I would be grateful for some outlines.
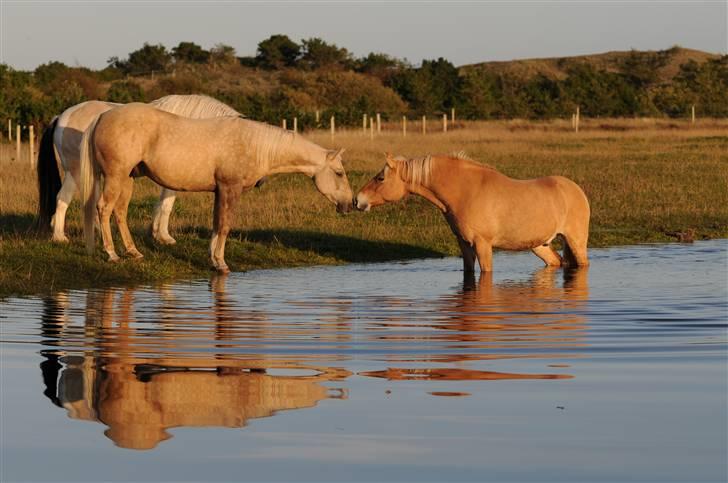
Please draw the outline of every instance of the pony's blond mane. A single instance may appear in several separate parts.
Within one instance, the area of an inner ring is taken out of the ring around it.
[[[231,107],[213,98],[202,95],[169,95],[149,103],[154,107],[161,110],[185,117],[198,119],[220,117],[244,117],[243,115]]]
[[[429,184],[432,172],[432,155],[427,155],[423,157],[407,159],[397,158],[401,163],[402,168],[401,173],[402,179],[407,183],[413,185],[427,185]]]
[[[433,155],[427,155],[422,157],[409,159],[401,157],[394,158],[401,162],[402,170],[402,177],[405,182],[412,185],[420,185],[427,186],[430,182],[432,174],[433,164]],[[457,151],[441,157],[465,160],[474,162],[474,160],[463,151]],[[487,168],[491,167],[486,165]]]

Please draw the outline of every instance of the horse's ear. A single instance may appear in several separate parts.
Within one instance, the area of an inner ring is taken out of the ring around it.
[[[336,150],[330,150],[327,155],[328,159],[333,161],[334,160],[338,157],[342,156],[345,151],[345,149],[344,148],[340,148]]]
[[[396,165],[395,161],[391,153],[387,152],[385,152],[386,163],[389,168],[391,169],[395,169]]]

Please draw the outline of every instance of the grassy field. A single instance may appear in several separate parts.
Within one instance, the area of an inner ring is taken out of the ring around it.
[[[590,246],[676,241],[669,233],[694,230],[696,238],[728,237],[728,120],[703,120],[694,125],[680,120],[583,120],[579,134],[570,131],[569,121],[530,122],[518,121],[465,123],[447,133],[418,134],[419,126],[410,122],[408,136],[403,138],[397,125],[371,140],[359,131],[340,132],[333,142],[326,131],[305,134],[324,147],[346,147],[345,165],[355,193],[384,163],[383,151],[412,156],[461,150],[517,179],[556,174],[567,176],[581,185],[590,199],[592,210]],[[137,181],[129,215],[131,229],[145,258],[140,261],[126,260],[118,264],[106,264],[100,247],[93,256],[87,256],[82,244],[79,204],[75,201],[68,213],[67,232],[73,241],[68,245],[56,245],[32,230],[37,201],[35,178],[24,147],[20,161],[15,159],[15,147],[5,143],[0,148],[0,295],[44,293],[58,289],[133,283],[150,283],[177,278],[207,276],[210,272],[207,250],[211,227],[212,193],[184,193],[179,197],[169,226],[178,243],[174,246],[155,246],[147,232],[159,188],[148,180]],[[243,195],[235,230],[228,241],[226,259],[232,270],[388,260],[459,254],[456,243],[438,210],[415,196],[401,203],[382,207],[367,214],[338,215],[307,178],[297,174],[273,177],[266,185]],[[534,269],[541,262],[534,257]]]

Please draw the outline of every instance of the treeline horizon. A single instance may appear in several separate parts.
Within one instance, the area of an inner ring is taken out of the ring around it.
[[[168,94],[206,94],[221,100],[250,118],[274,124],[296,116],[301,129],[316,127],[313,113],[318,110],[324,123],[333,115],[338,126],[361,126],[362,115],[380,113],[385,121],[407,116],[438,116],[456,109],[458,119],[478,120],[519,118],[528,119],[568,118],[578,105],[583,117],[687,117],[694,105],[701,117],[728,117],[728,55],[682,62],[672,78],[661,76],[661,69],[676,62],[682,49],[676,46],[662,51],[629,51],[607,68],[586,56],[556,59],[560,75],[524,75],[492,68],[486,63],[458,68],[445,58],[425,59],[418,65],[376,51],[357,58],[344,48],[315,37],[295,42],[285,35],[273,35],[259,43],[255,56],[237,56],[234,48],[220,43],[208,50],[192,42],[182,42],[170,49],[161,44],[145,44],[124,58],[110,57],[105,68],[97,70],[50,61],[31,71],[20,71],[0,63],[0,117],[27,125],[43,125],[72,105],[94,99],[123,103],[148,102]]]

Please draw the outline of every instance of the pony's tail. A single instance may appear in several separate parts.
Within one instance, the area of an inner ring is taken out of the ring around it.
[[[45,231],[50,227],[51,219],[55,213],[56,205],[56,198],[61,186],[61,182],[60,173],[58,167],[54,145],[54,133],[58,120],[57,115],[45,129],[40,142],[37,165],[37,177],[39,196],[39,201],[37,225],[37,229]]]
[[[95,242],[94,223],[99,190],[100,176],[98,165],[95,156],[95,150],[93,145],[94,131],[101,116],[97,116],[84,133],[81,141],[80,160],[80,177],[79,184],[80,192],[84,213],[84,234],[87,252],[92,254]]]

